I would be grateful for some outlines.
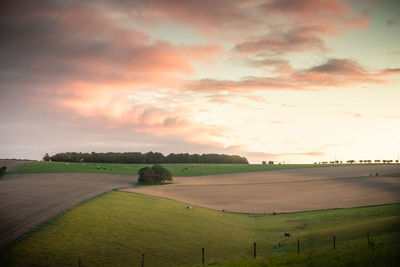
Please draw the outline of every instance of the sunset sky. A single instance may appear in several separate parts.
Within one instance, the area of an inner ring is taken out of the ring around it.
[[[14,1],[3,0],[0,4],[0,158],[19,158],[40,159],[44,154],[71,151],[92,152],[158,151],[164,153],[219,153],[244,155],[255,164],[262,160],[295,163],[356,159],[398,159],[400,152],[400,0],[360,0],[348,1],[318,0],[262,0],[240,1],[229,0],[77,1]]]

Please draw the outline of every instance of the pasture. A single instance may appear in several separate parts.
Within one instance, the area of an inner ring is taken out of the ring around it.
[[[84,266],[140,266],[141,254],[145,253],[145,266],[185,266],[201,264],[201,247],[205,248],[207,263],[225,261],[253,257],[253,242],[257,243],[258,257],[286,254],[295,254],[297,250],[297,239],[301,239],[301,252],[308,252],[332,249],[332,236],[336,235],[338,249],[367,247],[367,233],[371,233],[371,238],[376,246],[395,244],[400,237],[400,204],[371,207],[306,212],[275,215],[256,215],[228,213],[195,206],[191,209],[187,209],[187,204],[175,201],[148,196],[121,192],[111,192],[82,204],[63,215],[52,220],[6,250],[1,253],[0,260],[1,265],[24,266],[29,265],[52,266],[77,266],[79,258]],[[285,237],[283,233],[292,233],[292,237]],[[278,249],[273,248],[276,243],[281,243]]]
[[[348,248],[344,249],[316,251],[295,255],[291,254],[265,258],[261,259],[244,259],[235,261],[223,262],[214,262],[211,266],[222,267],[256,267],[279,266],[295,266],[299,267],[314,266],[334,267],[341,266],[364,267],[370,266],[375,267],[380,266],[384,267],[391,266],[398,266],[400,259],[400,241],[392,244],[381,244],[376,247]]]
[[[344,164],[277,164],[270,165],[256,164],[192,164],[188,163],[180,164],[160,164],[172,172],[173,176],[181,177],[190,176],[196,176],[217,174],[251,172],[266,171],[288,169],[313,168],[326,167],[349,166],[357,166],[364,165],[373,166],[373,164],[356,164],[352,165]],[[6,173],[64,173],[68,172],[89,173],[121,174],[126,175],[137,175],[137,171],[141,168],[146,167],[151,167],[153,164],[123,164],[101,163],[51,162],[35,162],[10,171]]]

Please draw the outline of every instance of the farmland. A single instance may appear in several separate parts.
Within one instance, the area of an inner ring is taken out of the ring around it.
[[[267,168],[291,165],[226,165],[174,164],[164,165],[176,172],[192,173],[190,177],[176,176],[173,184],[158,186],[136,186],[137,177],[129,174],[144,165],[111,164],[51,163],[36,162],[26,165],[11,171],[0,180],[1,246],[8,244],[1,252],[0,264],[14,266],[37,265],[62,266],[75,265],[80,259],[84,266],[109,265],[127,266],[140,264],[142,253],[146,258],[146,266],[187,266],[201,263],[201,247],[206,248],[206,263],[240,260],[233,263],[245,266],[261,263],[240,259],[252,257],[253,242],[257,243],[258,257],[277,256],[266,260],[272,264],[282,262],[294,262],[290,255],[297,253],[297,239],[301,240],[301,251],[307,253],[318,251],[327,257],[323,251],[331,249],[333,234],[337,239],[336,258],[348,255],[348,249],[356,251],[365,249],[367,233],[371,233],[371,241],[385,253],[388,246],[396,246],[400,236],[400,203],[400,194],[399,165],[368,165],[338,166],[330,168],[303,168],[262,171],[242,172],[243,168]],[[228,173],[237,167],[238,173]],[[110,191],[117,188],[126,192]],[[290,237],[285,237],[283,233],[290,233]],[[77,172],[87,167],[86,172]]]
[[[344,164],[275,164],[271,165],[255,164],[187,164],[160,164],[172,172],[173,175],[179,177],[208,175],[229,173],[266,171],[288,169],[312,168],[327,167],[350,166],[375,166],[372,164],[356,164],[352,165]],[[101,163],[79,163],[71,162],[67,163],[63,162],[35,162],[11,171],[7,173],[63,173],[67,172],[88,173],[122,174],[125,175],[136,175],[138,170],[143,167],[148,167],[153,164],[123,164]],[[380,167],[385,165],[376,165]]]
[[[357,166],[326,168],[311,168],[244,173],[214,175],[195,177],[179,177],[175,178],[174,184],[154,187],[137,187],[124,189],[124,191],[146,194],[167,198],[219,210],[224,210],[238,212],[265,213],[282,212],[295,212],[307,210],[313,210],[374,205],[400,202],[400,178],[393,176],[388,178],[383,174],[400,173],[400,165],[376,165],[374,166]]]
[[[112,265],[135,266],[140,265],[141,253],[145,254],[147,266],[171,266],[192,265],[201,263],[201,247],[206,249],[206,262],[221,261],[252,257],[253,242],[257,243],[258,257],[286,254],[295,254],[297,249],[297,239],[301,240],[302,252],[318,251],[332,248],[332,236],[336,235],[338,249],[365,247],[367,243],[366,236],[368,232],[376,245],[393,244],[400,238],[400,204],[371,207],[307,212],[276,215],[255,215],[228,213],[194,206],[190,210],[185,203],[148,196],[121,192],[111,192],[84,203],[60,217],[54,219],[7,250],[0,257],[1,262],[12,265],[41,265],[64,266],[77,264],[80,258],[84,266]],[[293,237],[284,237],[285,232],[293,234]],[[282,244],[278,249],[273,248],[276,243]]]

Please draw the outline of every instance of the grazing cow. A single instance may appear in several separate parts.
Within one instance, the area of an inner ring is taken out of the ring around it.
[[[290,237],[293,236],[289,233],[285,233],[284,236],[286,237]]]

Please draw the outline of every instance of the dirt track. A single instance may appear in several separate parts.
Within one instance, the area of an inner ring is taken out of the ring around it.
[[[54,216],[85,200],[115,188],[131,186],[138,179],[134,176],[120,175],[69,173],[48,173],[44,174],[38,173],[36,174],[16,174],[8,175],[0,179],[0,248],[9,242],[17,238],[21,235]]]
[[[269,213],[276,212],[289,212],[335,208],[363,206],[391,203],[400,203],[400,178],[382,176],[385,174],[400,173],[400,165],[380,165],[376,166],[363,166],[299,169],[246,173],[241,173],[192,177],[174,177],[174,184],[154,187],[139,187],[120,190],[122,191],[146,194],[172,199],[214,209],[241,212]],[[376,175],[377,172],[379,176],[371,176],[370,174]]]

